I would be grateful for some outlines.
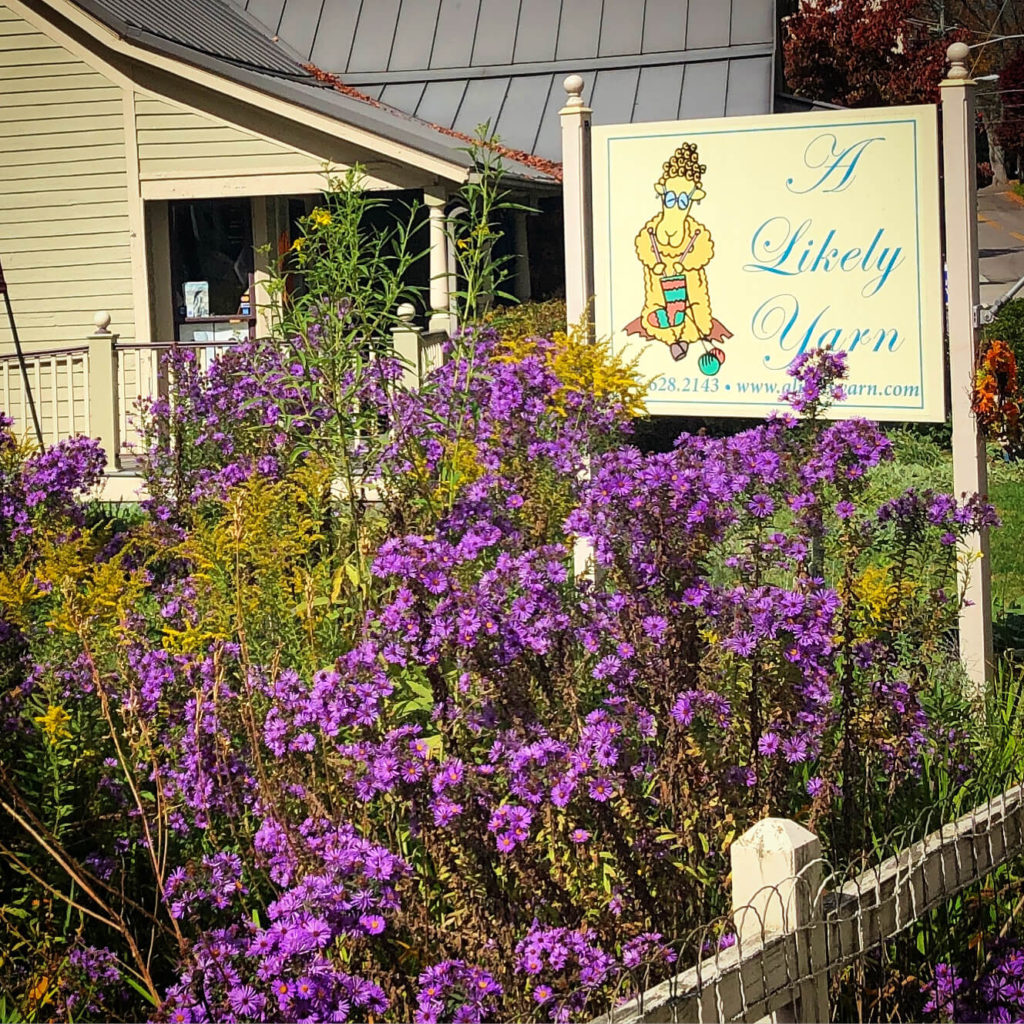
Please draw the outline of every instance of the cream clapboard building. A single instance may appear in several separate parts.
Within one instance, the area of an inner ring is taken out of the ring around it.
[[[423,240],[431,255],[423,274],[431,310],[447,308],[444,206],[468,174],[467,137],[477,122],[489,120],[511,147],[502,154],[510,182],[550,217],[515,224],[520,296],[529,294],[528,240],[558,251],[558,116],[564,75],[594,68],[587,94],[606,122],[770,111],[776,15],[771,0],[373,0],[0,0],[0,260],[29,366],[29,382],[47,439],[84,431],[107,437],[112,414],[122,442],[130,432],[125,410],[132,397],[154,387],[155,346],[176,340],[200,345],[258,331],[262,271],[253,249],[279,253],[324,186],[323,167],[363,166],[370,189],[426,201]],[[0,309],[0,402],[27,428],[28,410],[7,324]],[[111,396],[85,386],[91,375],[108,376],[107,348],[91,339],[95,311],[106,310],[118,341],[113,352],[115,414],[104,410]]]

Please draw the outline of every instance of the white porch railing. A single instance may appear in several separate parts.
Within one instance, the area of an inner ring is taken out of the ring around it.
[[[29,386],[45,441],[51,443],[88,431],[90,420],[88,347],[84,345],[65,349],[36,352],[26,355],[26,367]],[[32,419],[21,368],[15,356],[2,356],[0,360],[0,410],[13,418],[20,431],[32,428]]]
[[[138,400],[162,394],[165,384],[161,376],[161,358],[173,345],[198,351],[201,367],[207,369],[214,359],[233,346],[235,342],[135,342],[120,344],[118,334],[110,330],[110,314],[96,313],[94,332],[79,346],[24,353],[28,385],[39,419],[43,442],[48,445],[79,433],[98,438],[106,452],[114,454],[107,473],[129,466],[141,440],[138,419]],[[407,363],[406,383],[412,385],[442,361],[446,332],[423,333],[413,322],[414,308],[408,304],[398,309],[399,324],[392,330],[394,349]],[[34,438],[34,430],[20,363],[14,353],[0,354],[0,411],[14,418],[17,433]]]

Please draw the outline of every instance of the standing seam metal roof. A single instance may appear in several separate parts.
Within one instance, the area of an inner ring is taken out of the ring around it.
[[[558,112],[565,98],[560,82],[568,72],[583,73],[596,124],[769,112],[771,107],[776,0],[74,0],[125,38],[236,78],[255,73],[265,90],[279,94],[293,81],[288,98],[312,109],[336,111],[339,119],[370,125],[387,137],[410,136],[425,150],[465,163],[460,144],[435,129],[471,137],[479,123],[488,121],[527,177],[552,176],[551,162],[560,160]]]
[[[319,70],[306,68],[289,53],[288,47],[267,36],[265,28],[236,5],[225,0],[73,0],[80,7],[127,41],[212,71],[224,77],[359,128],[468,169],[470,162],[462,141],[413,116],[353,89],[338,90],[324,86]],[[505,165],[510,176],[526,180],[553,182],[558,176],[540,162],[521,161],[514,157]]]
[[[189,48],[226,62],[267,74],[300,79],[310,76],[287,47],[271,39],[258,21],[227,0],[76,0],[79,6],[123,34],[149,36]]]
[[[560,159],[557,111],[565,100],[560,81],[571,72],[583,73],[596,124],[770,112],[772,104],[775,0],[236,0],[305,59],[373,97],[431,123],[468,134],[486,120],[508,146],[554,160]]]

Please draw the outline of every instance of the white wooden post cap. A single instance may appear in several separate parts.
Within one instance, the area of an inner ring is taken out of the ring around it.
[[[409,303],[401,303],[397,309],[397,316],[403,323],[410,324],[416,312],[414,304]]]
[[[807,908],[813,901],[821,869],[807,871],[821,856],[820,840],[797,822],[780,818],[765,818],[743,833],[730,847],[733,907],[738,931],[743,942],[759,943],[768,934],[792,930],[803,924]]]
[[[111,315],[105,311],[97,311],[94,316],[95,333],[100,334],[104,334],[109,333],[108,329],[111,322]]]
[[[769,817],[759,821],[735,840],[733,847],[751,847],[763,856],[786,850],[793,850],[818,841],[816,836],[800,824],[789,819]]]

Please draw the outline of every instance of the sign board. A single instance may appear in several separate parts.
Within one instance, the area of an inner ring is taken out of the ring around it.
[[[780,408],[778,398],[792,382],[786,371],[800,352],[824,346],[848,352],[848,399],[833,409],[836,415],[888,420],[944,420],[943,291],[939,220],[939,181],[936,107],[906,107],[593,127],[595,326],[599,337],[611,337],[615,352],[639,356],[640,373],[652,379],[647,405],[653,415],[759,416]]]

